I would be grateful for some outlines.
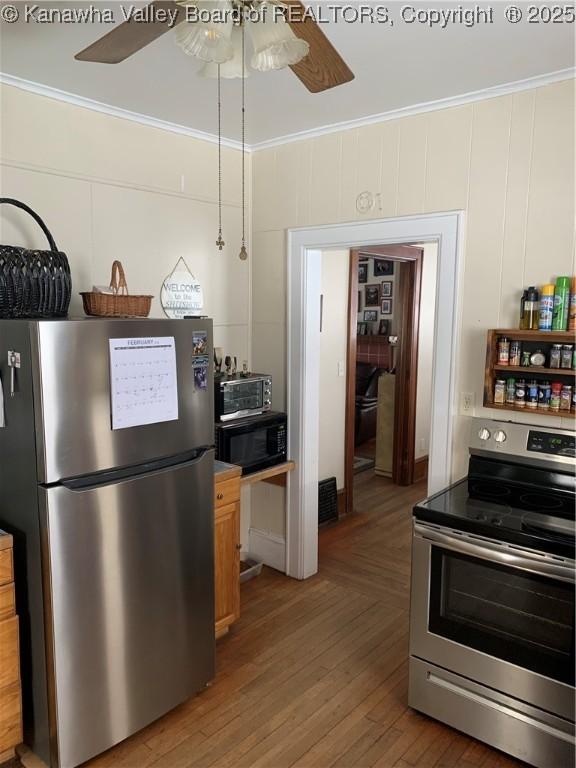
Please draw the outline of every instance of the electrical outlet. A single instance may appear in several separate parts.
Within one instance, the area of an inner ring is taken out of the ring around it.
[[[475,405],[475,393],[461,393],[461,411],[470,415],[473,413]]]
[[[345,364],[343,361],[339,361],[338,364],[337,369],[338,373],[338,377],[344,377],[345,375]]]

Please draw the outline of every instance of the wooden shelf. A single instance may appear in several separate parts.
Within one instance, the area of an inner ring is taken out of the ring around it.
[[[249,485],[258,482],[263,481],[282,486],[286,485],[286,475],[295,468],[295,462],[291,461],[286,462],[257,472],[242,476],[241,481],[241,485]]]
[[[498,404],[487,402],[483,406],[492,409],[513,411],[526,414],[540,416],[552,416],[556,417],[576,419],[576,414],[569,411],[554,411],[543,409],[524,407],[518,407],[511,404]]]
[[[497,329],[490,332],[497,337],[505,336],[513,340],[558,343],[574,343],[576,339],[576,335],[574,331],[542,331],[511,329]]]
[[[500,372],[521,373],[528,375],[533,373],[540,374],[546,374],[551,380],[558,376],[566,376],[574,378],[576,376],[576,372],[572,369],[558,369],[541,366],[528,366],[494,365],[493,369]]]

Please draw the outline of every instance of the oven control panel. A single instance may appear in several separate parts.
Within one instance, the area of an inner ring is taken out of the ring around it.
[[[576,457],[576,438],[571,435],[560,435],[547,432],[530,430],[527,443],[527,451],[556,456]]]

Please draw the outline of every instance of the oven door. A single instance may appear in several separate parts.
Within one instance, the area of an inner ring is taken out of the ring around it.
[[[243,475],[268,468],[284,460],[286,456],[285,449],[285,424],[278,422],[271,423],[263,417],[263,423],[250,419],[245,425],[240,422],[221,426],[217,429],[218,437],[218,458],[223,461],[243,467]]]
[[[248,416],[261,414],[265,411],[264,396],[264,379],[248,379],[227,382],[223,382],[220,386],[219,407],[219,418],[223,422]]]
[[[411,602],[411,655],[433,663],[565,718],[574,720],[574,561],[416,521],[414,521]]]

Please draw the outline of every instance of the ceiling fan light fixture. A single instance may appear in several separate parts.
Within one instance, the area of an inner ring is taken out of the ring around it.
[[[255,22],[250,22],[248,26],[254,50],[254,54],[251,60],[251,66],[258,71],[267,71],[279,69],[299,63],[309,52],[309,43],[297,37],[281,14],[274,14],[269,8],[265,8],[261,19]]]
[[[233,25],[233,8],[231,0],[202,0],[201,2],[187,3],[204,12],[208,19],[207,21],[184,22],[176,27],[175,34],[176,44],[188,55],[193,56],[207,63],[222,64],[234,58],[234,50],[231,40]]]
[[[248,71],[243,68],[242,55],[242,28],[237,24],[232,31],[231,41],[233,49],[233,57],[220,65],[220,77],[224,79],[233,79],[245,77],[249,75]],[[215,79],[218,77],[218,63],[207,62],[198,70],[199,77]]]

